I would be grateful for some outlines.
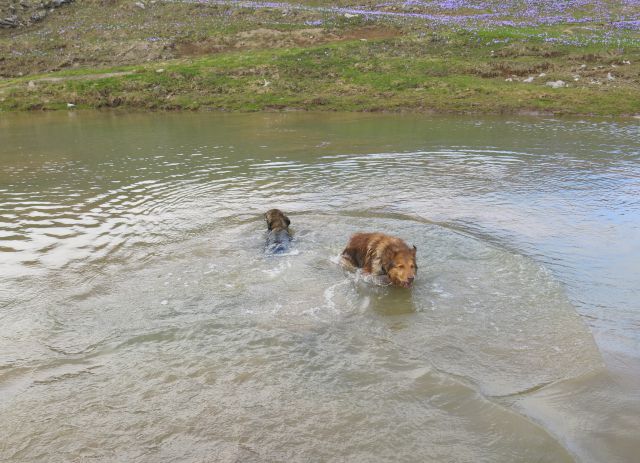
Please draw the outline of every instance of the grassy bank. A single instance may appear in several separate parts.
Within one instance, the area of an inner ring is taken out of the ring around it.
[[[410,16],[399,23],[396,17],[368,18],[362,14],[333,13],[315,9],[283,13],[276,8],[253,10],[245,8],[170,3],[154,5],[152,12],[122,7],[117,10],[103,8],[92,16],[91,6],[72,5],[46,24],[21,32],[23,40],[19,46],[11,32],[0,38],[0,49],[8,50],[23,47],[26,52],[0,62],[5,77],[0,81],[0,110],[20,110],[116,107],[154,109],[203,109],[233,111],[280,110],[415,111],[500,113],[533,112],[564,114],[635,115],[640,113],[640,54],[637,30],[617,29],[614,37],[607,28],[561,24],[516,25],[480,24],[471,28],[445,24],[431,26],[421,17]],[[123,56],[114,51],[119,45],[143,42],[151,33],[151,48],[129,48]],[[66,52],[33,53],[33,49],[58,44]],[[105,35],[116,22],[127,33]],[[77,24],[71,43],[65,34],[70,22]],[[187,15],[196,18],[185,28]]]

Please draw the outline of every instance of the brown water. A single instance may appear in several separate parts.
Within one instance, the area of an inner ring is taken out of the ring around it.
[[[265,114],[255,115],[75,113],[0,115],[0,461],[287,461],[632,462],[640,451],[640,134],[637,121],[479,118],[336,114]],[[418,246],[419,275],[412,291],[380,286],[341,269],[335,262],[350,234],[361,229],[393,233]],[[291,252],[281,257],[264,256],[264,210],[279,206],[290,215],[296,238]]]

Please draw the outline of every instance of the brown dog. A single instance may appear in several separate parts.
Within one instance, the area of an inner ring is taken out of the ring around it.
[[[343,264],[362,268],[364,272],[376,275],[386,275],[393,285],[409,288],[412,284],[417,273],[416,254],[417,247],[411,248],[401,239],[380,233],[357,233],[352,236],[347,246],[342,253],[342,260]]]
[[[268,231],[266,246],[267,253],[268,252],[276,254],[286,252],[289,248],[291,237],[288,227],[291,224],[289,219],[280,209],[271,209],[265,213],[265,219],[267,223]]]

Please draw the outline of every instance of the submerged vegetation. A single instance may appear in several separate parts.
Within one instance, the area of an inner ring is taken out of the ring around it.
[[[390,2],[313,1],[290,3],[196,0],[148,2],[102,1],[77,2],[60,8],[37,24],[3,31],[0,37],[0,109],[7,110],[117,107],[159,109],[199,109],[246,111],[286,109],[313,110],[477,112],[534,112],[563,114],[634,115],[640,113],[640,6],[634,1],[605,2],[596,0],[542,1],[447,0]]]

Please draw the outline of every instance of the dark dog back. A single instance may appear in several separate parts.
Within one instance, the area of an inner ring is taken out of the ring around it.
[[[268,232],[265,249],[267,253],[278,254],[283,253],[288,251],[291,243],[291,236],[288,228],[290,224],[290,220],[283,212],[278,209],[271,209],[265,213],[265,219],[267,223]]]

